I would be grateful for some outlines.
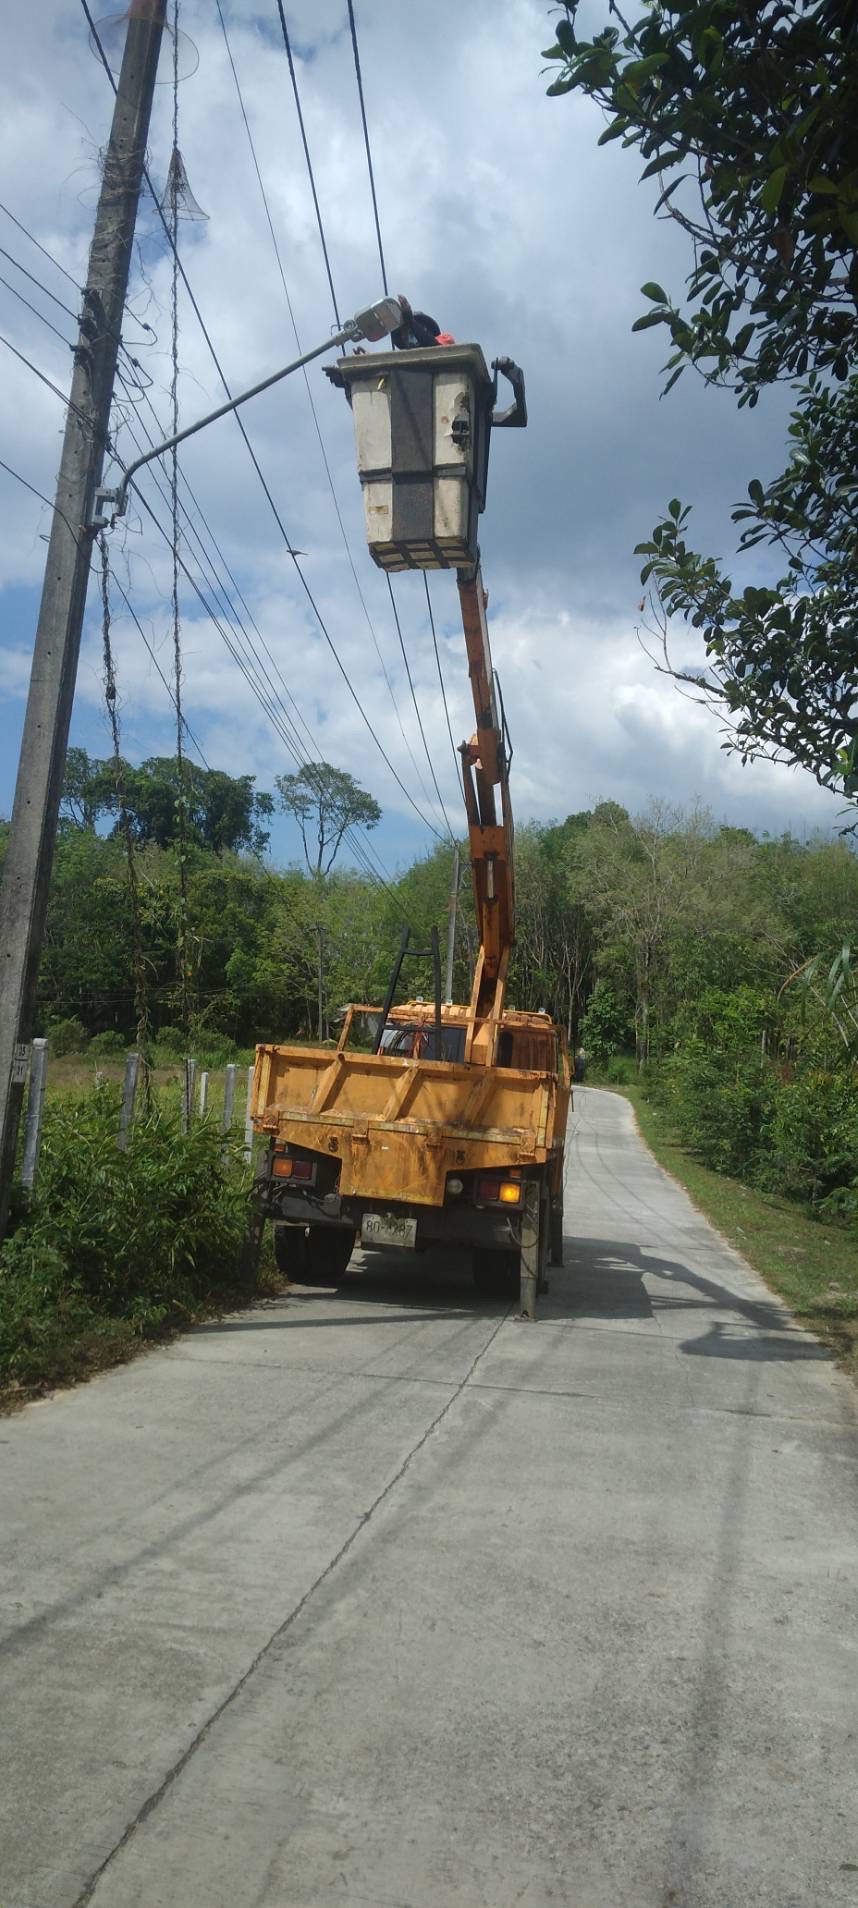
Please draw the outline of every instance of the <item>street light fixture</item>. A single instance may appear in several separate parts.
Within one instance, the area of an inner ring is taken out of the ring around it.
[[[173,435],[138,458],[124,471],[119,485],[113,488],[101,486],[96,490],[93,515],[88,527],[100,531],[123,515],[126,509],[128,488],[141,468],[220,418],[261,393],[332,348],[359,341],[376,342],[397,328],[402,322],[402,308],[397,297],[385,296],[346,321],[342,328],[314,348],[244,392]]]

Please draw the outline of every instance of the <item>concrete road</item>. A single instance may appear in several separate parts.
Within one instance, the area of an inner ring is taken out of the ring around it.
[[[642,1148],[625,1101],[590,1089],[578,1092],[569,1157],[566,1264],[533,1327],[472,1298],[464,1266],[368,1257],[341,1293],[298,1293],[206,1327],[139,1363],[0,1422],[2,1561],[0,1903],[6,1908],[473,1908],[818,1908],[858,1902],[858,1430],[850,1387]]]

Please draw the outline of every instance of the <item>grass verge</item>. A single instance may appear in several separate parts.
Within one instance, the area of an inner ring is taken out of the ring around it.
[[[643,1138],[659,1163],[683,1185],[699,1208],[793,1310],[798,1319],[830,1348],[847,1373],[858,1381],[858,1239],[853,1231],[815,1219],[789,1200],[762,1193],[700,1164],[674,1137],[662,1117],[637,1086],[625,1086],[609,1089],[620,1092],[632,1104]]]

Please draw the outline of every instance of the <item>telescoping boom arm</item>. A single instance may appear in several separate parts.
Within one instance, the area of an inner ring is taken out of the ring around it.
[[[458,584],[476,723],[475,734],[461,746],[464,797],[468,822],[471,866],[480,945],[471,1004],[471,1023],[476,1033],[486,1020],[496,1025],[501,1013],[509,957],[514,938],[513,823],[509,787],[510,750],[499,685],[493,671],[486,614],[487,598],[478,561],[473,569],[458,571]],[[474,1059],[481,1048],[489,1060],[493,1042],[490,1034],[486,1040],[475,1039]]]

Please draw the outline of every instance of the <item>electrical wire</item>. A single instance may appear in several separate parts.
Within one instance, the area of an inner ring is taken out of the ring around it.
[[[178,565],[238,667],[255,697],[265,712],[299,769],[305,769],[307,765],[297,758],[286,733],[276,714],[276,708],[255,679],[241,651],[237,649],[182,555],[178,555]],[[142,492],[138,492],[140,503],[170,549],[172,545],[169,529],[161,523],[148,499]],[[367,854],[352,841],[352,846],[369,877],[388,889],[393,897],[394,892],[385,877],[376,873],[372,868]]]
[[[4,247],[0,246],[0,254],[20,272],[47,297],[76,322],[78,314],[47,287]],[[4,212],[6,207],[0,207]]]
[[[0,209],[12,222],[49,261],[75,288],[79,293],[80,289],[75,278],[67,270],[2,201],[0,201]]]
[[[112,581],[118,590],[156,670],[168,694],[191,744],[195,749],[204,767],[211,773],[211,767],[200,744],[183,711],[178,708],[174,690],[161,667],[155,651],[146,634],[142,624],[120,579],[113,572]],[[399,908],[399,898],[386,876],[387,870],[380,874],[373,868],[367,856],[361,853],[352,830],[347,830],[347,838],[367,878],[384,888]],[[56,505],[18,471],[0,459],[0,467],[24,488],[50,509],[56,511]],[[224,633],[186,567],[182,561],[181,566],[199,597],[207,614],[226,642]],[[286,743],[297,769],[305,769],[308,765],[301,760],[300,751],[297,753]],[[147,504],[150,515],[163,536],[169,543],[169,534],[159,522]],[[241,673],[260,698],[249,672],[239,661]],[[260,854],[253,850],[259,860],[264,872],[273,879]],[[62,512],[63,519],[76,541],[79,541]],[[267,709],[270,718],[272,713]]]
[[[347,0],[347,4],[355,70],[363,130],[368,174],[382,277],[385,293],[388,287],[378,208],[373,161],[366,113],[353,0]],[[389,575],[387,582],[408,677],[423,742],[433,780],[451,837],[455,840],[442,800],[415,697]],[[461,772],[460,761],[453,740],[446,695],[426,576],[424,571],[424,582],[447,726],[456,765],[456,779],[458,787]]]
[[[394,597],[389,573],[385,573],[388,590],[413,705],[428,765],[451,841],[456,842],[443,800],[426,739],[424,727],[415,691],[409,662],[406,650],[399,616]]]
[[[322,634],[361,718],[390,773],[423,825],[439,838],[443,837],[421,810],[399,775],[382,745],[345,668],[298,560],[242,420],[236,411],[234,417],[247,448],[263,490]],[[227,397],[232,395],[183,263],[178,259],[178,270]],[[87,0],[81,0],[81,5],[112,90],[116,94],[116,86]],[[171,234],[148,170],[143,166],[143,176],[170,247],[174,251]]]
[[[404,728],[394,691],[360,581],[343,519],[308,375],[305,367],[302,375],[340,532],[359,599],[384,678],[402,738],[426,801],[431,805],[432,799],[423,778]],[[220,24],[267,222],[297,350],[300,356],[303,350],[260,166],[220,1],[216,0]],[[311,168],[310,173],[323,247],[325,243],[320,211]],[[300,103],[295,76],[292,68],[296,102],[300,116]],[[333,285],[328,272],[333,297]]]
[[[373,165],[365,106],[353,0],[347,0],[348,13],[361,115],[374,218],[384,293],[388,294],[388,285],[378,210]]]
[[[0,273],[0,285],[2,285],[32,313],[72,352],[75,348],[73,342],[65,337],[58,327],[13,285]]]
[[[461,758],[455,744],[451,724],[433,611],[427,574],[424,570],[423,575],[424,586],[435,655],[447,728],[458,782],[461,778],[462,768]]]
[[[306,775],[311,786],[322,792],[322,783],[314,780],[312,760],[307,756],[296,726],[299,722],[318,760],[321,752],[319,744],[287,686],[277,663],[237,585],[227,562],[186,478],[182,477],[220,560],[235,588],[260,645],[294,712],[295,722],[290,716],[278,691],[269,684],[266,692],[269,704],[267,711],[298,770]],[[260,670],[267,682],[268,674],[264,661],[222,583],[203,541],[186,508],[182,506],[183,520],[198,549],[221,607],[240,633],[237,639],[244,647],[252,668]],[[148,474],[163,502],[169,506],[169,498],[150,466]],[[358,857],[362,851],[353,828],[346,833],[350,846]],[[365,851],[374,856],[383,875],[389,874],[368,839]],[[143,450],[140,442],[130,424],[125,424],[136,450]],[[137,420],[151,447],[154,442],[138,412]],[[146,398],[161,435],[163,428],[151,402]],[[283,734],[283,724],[289,733]]]
[[[90,418],[62,392],[60,388],[5,336],[0,333],[0,343],[7,347],[60,401],[66,409],[74,413],[89,431],[93,431],[94,427]],[[109,437],[105,437],[106,448],[111,449]]]
[[[338,330],[341,323],[317,192],[298,88],[296,74],[282,0],[276,0],[293,91],[301,136],[308,172],[325,266]]]
[[[62,517],[75,542],[79,540],[64,513],[58,511],[57,506],[18,471],[0,459],[0,467],[42,503]],[[127,595],[120,581],[114,574],[112,578],[113,583],[119,591],[148,651],[158,673],[172,698],[172,692],[151,645]],[[206,768],[211,768],[204,755],[200,745],[184,715],[183,724],[186,732]]]

